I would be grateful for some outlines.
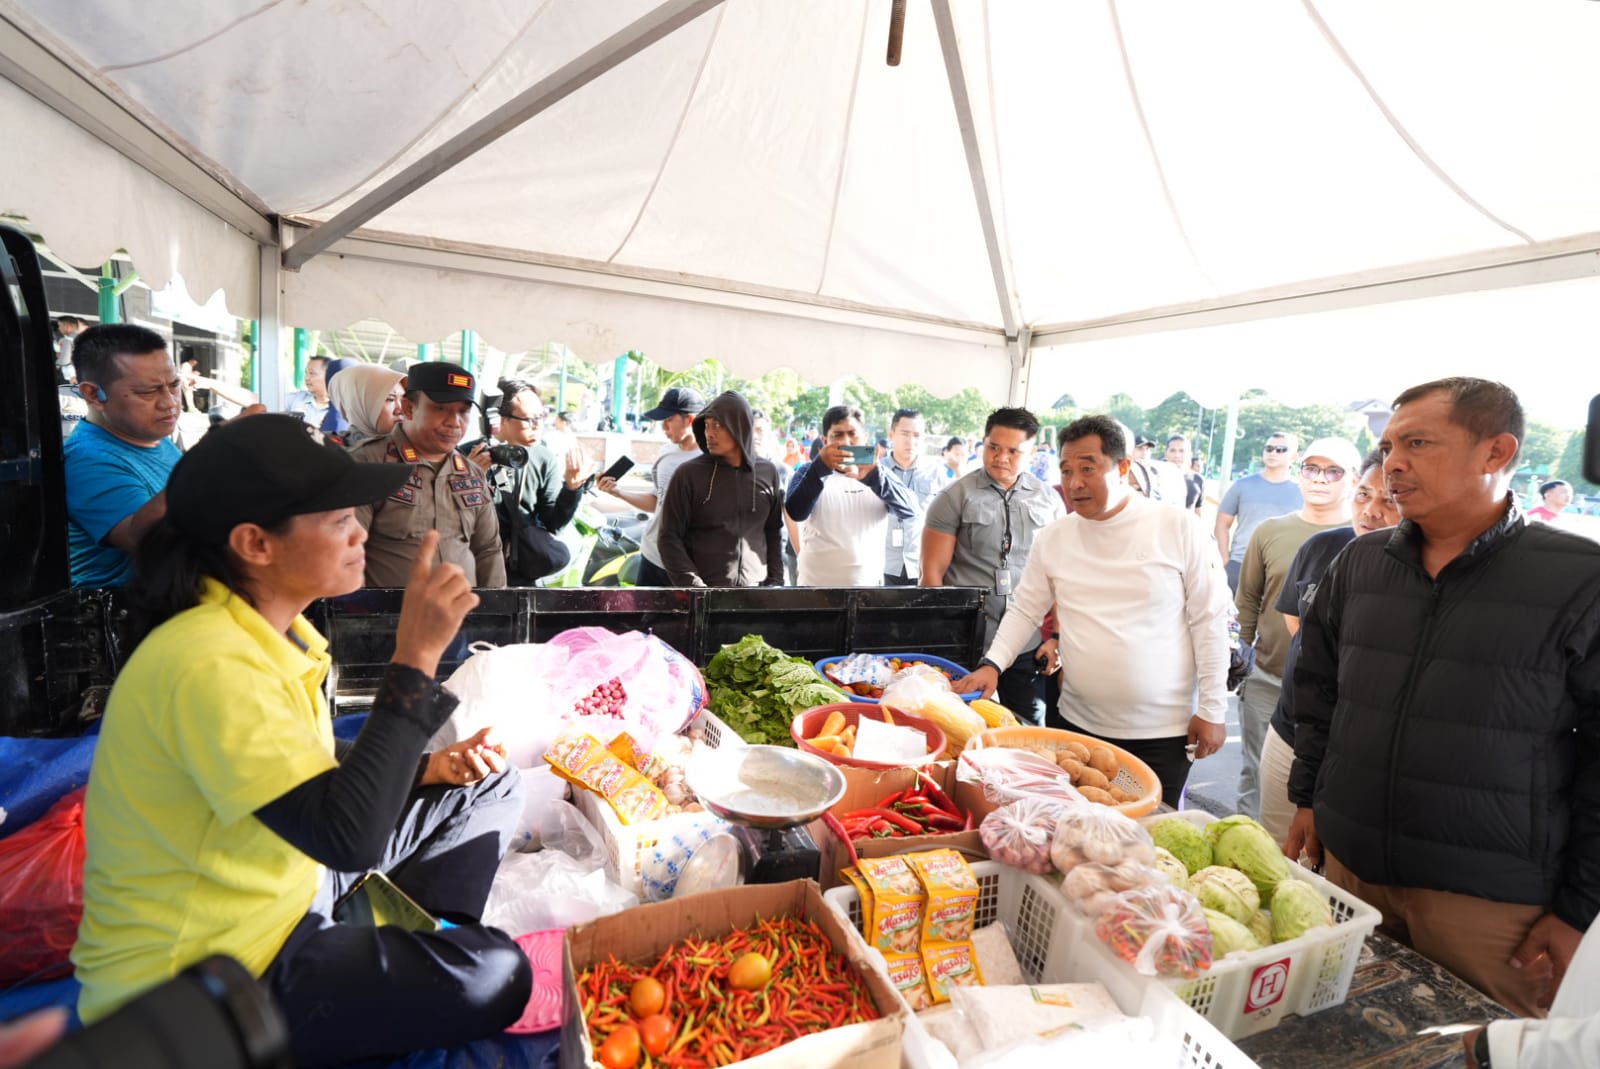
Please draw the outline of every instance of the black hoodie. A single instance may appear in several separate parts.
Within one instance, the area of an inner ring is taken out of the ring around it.
[[[709,453],[685,462],[676,470],[661,501],[658,533],[661,562],[675,586],[732,586],[783,585],[783,562],[781,548],[783,495],[778,467],[771,461],[754,455],[752,411],[744,396],[729,390],[711,401],[693,421],[693,433],[702,450],[706,450],[705,419],[716,418],[738,442],[743,460],[737,467]]]

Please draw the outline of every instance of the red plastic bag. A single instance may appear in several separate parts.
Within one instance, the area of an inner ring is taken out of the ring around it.
[[[81,788],[61,798],[37,822],[0,841],[0,983],[53,979],[70,975],[72,968],[69,959],[83,911],[83,872],[85,857],[83,806],[85,790]]]

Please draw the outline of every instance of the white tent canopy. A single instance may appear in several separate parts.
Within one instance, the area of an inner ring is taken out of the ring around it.
[[[1095,395],[1096,374],[1118,389],[1217,395],[1242,384],[1327,397],[1325,370],[1296,379],[1310,362],[1285,359],[1257,380],[1215,373],[1256,349],[1326,353],[1368,397],[1397,369],[1404,381],[1483,364],[1518,337],[1481,329],[1434,347],[1416,324],[1474,318],[1457,294],[1531,285],[1539,315],[1580,332],[1529,335],[1565,347],[1593,337],[1593,288],[1565,281],[1600,275],[1600,9],[1566,0],[1244,0],[1226,5],[1150,0],[910,0],[900,66],[883,63],[890,0],[549,0],[527,5],[180,0],[160,5],[0,0],[0,126],[31,162],[0,177],[0,210],[25,213],[62,255],[88,264],[123,246],[155,286],[179,272],[199,300],[221,287],[236,314],[321,329],[375,317],[418,339],[471,327],[501,349],[559,341],[595,361],[635,347],[676,368],[713,355],[750,374],[785,364],[818,381],[854,370],[881,387],[914,378],[940,391],[973,384],[998,397],[1027,387],[1018,365],[1036,345],[1034,400]],[[1274,327],[1224,325],[1289,313]],[[1339,346],[1310,343],[1339,323]]]

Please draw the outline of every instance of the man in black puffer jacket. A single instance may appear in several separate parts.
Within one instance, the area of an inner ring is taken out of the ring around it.
[[[1600,545],[1525,519],[1508,489],[1525,429],[1521,406],[1509,388],[1485,380],[1458,378],[1424,384],[1402,393],[1381,442],[1388,484],[1404,518],[1400,527],[1359,537],[1333,562],[1304,620],[1295,682],[1296,756],[1288,794],[1299,808],[1284,849],[1292,856],[1326,857],[1329,877],[1384,912],[1385,927],[1523,1016],[1542,1015],[1581,936],[1600,909]]]

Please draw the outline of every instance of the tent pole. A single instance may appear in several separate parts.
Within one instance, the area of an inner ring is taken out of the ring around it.
[[[252,389],[269,412],[282,411],[284,396],[281,359],[282,345],[280,264],[281,249],[277,241],[260,244],[258,251],[258,329],[253,332],[255,355]]]
[[[625,352],[613,361],[613,377],[611,405],[612,426],[620,428],[623,420],[626,391],[626,381],[629,357]]]
[[[1225,428],[1218,489],[1219,497],[1226,492],[1231,481],[1238,427],[1239,407],[1239,397],[1233,396],[1229,401]]]
[[[98,321],[103,324],[121,323],[120,303],[117,296],[115,267],[113,261],[108,260],[103,263],[98,280]]]
[[[306,328],[296,327],[293,334],[293,384],[296,390],[304,389],[304,373],[311,345],[310,331]]]

